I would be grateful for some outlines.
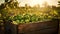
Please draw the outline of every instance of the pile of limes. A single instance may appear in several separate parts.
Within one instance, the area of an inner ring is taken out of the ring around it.
[[[12,17],[9,17],[9,20],[12,20],[12,23],[16,24],[23,23],[32,23],[33,22],[34,23],[40,21],[46,20],[47,19],[51,19],[51,16],[40,16],[42,15],[38,16],[34,14],[32,15],[28,14],[22,15],[20,14]]]

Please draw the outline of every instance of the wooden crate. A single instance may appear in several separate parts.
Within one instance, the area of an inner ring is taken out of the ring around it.
[[[57,20],[50,20],[52,21],[47,21],[36,23],[24,24],[19,24],[18,27],[18,34],[58,34],[58,27],[59,21]]]
[[[6,25],[6,27],[10,28],[5,30],[9,31],[8,34],[58,34],[58,32],[59,20],[55,19],[56,20],[47,21],[36,23],[23,24],[21,24],[15,25],[10,23],[8,24],[9,26]]]
[[[5,34],[4,23],[2,21],[0,24],[0,34]]]

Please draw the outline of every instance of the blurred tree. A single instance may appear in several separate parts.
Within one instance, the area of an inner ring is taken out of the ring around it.
[[[8,0],[5,0],[5,2],[8,2]]]
[[[56,9],[58,11],[59,17],[60,17],[60,1],[58,1],[58,6]],[[59,19],[60,19],[60,18]]]
[[[18,11],[14,9],[18,9],[18,1],[14,0],[5,0],[5,3],[2,3],[0,6],[0,12],[2,15],[3,16],[9,15],[11,13],[13,12],[11,11],[16,12]]]
[[[57,5],[60,5],[60,1],[58,1],[59,4]]]
[[[49,4],[46,2],[43,3],[44,9],[42,10],[47,11],[51,9],[51,5],[50,7]]]
[[[44,2],[43,5],[45,7],[49,6],[47,2]]]
[[[40,6],[41,5],[37,4],[33,6],[36,8],[40,8]]]

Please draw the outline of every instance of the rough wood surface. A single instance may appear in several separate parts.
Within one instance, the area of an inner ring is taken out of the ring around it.
[[[55,21],[49,21],[37,23],[26,24],[22,24],[18,25],[18,34],[58,34],[58,21],[56,20],[57,21],[53,20]]]
[[[19,24],[19,25],[14,25],[14,24],[7,24],[6,22],[5,26],[6,28],[9,28],[4,30],[6,30],[6,33],[5,34],[58,34],[58,25],[59,23],[58,23],[58,20],[46,21],[45,22],[39,22],[39,23],[30,23],[30,24]],[[7,24],[7,25],[6,25]],[[9,26],[8,26],[9,25]]]

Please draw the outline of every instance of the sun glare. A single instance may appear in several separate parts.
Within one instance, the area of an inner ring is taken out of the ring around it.
[[[35,6],[33,5],[39,4],[40,6],[44,6],[42,5],[45,1],[46,2],[50,5],[57,5],[57,0],[18,0],[19,3],[20,1],[20,6],[25,6],[23,5],[27,4],[31,6]]]
[[[31,2],[29,3],[32,7],[33,6],[37,4],[42,5],[42,3],[45,1],[41,0],[43,1],[39,0],[31,0]]]

